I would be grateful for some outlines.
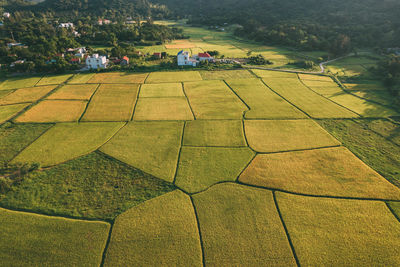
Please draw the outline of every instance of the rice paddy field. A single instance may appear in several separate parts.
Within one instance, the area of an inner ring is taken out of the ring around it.
[[[347,80],[341,76],[246,68],[231,70],[190,70],[137,73],[112,72],[9,78],[0,82],[0,266],[366,266],[396,266],[400,264],[400,117],[398,107],[394,106],[382,85],[371,80]],[[233,39],[223,32],[186,27],[184,33],[192,35],[190,40],[176,41],[154,48],[169,52],[184,48],[198,51],[217,50],[230,57],[259,52],[285,63],[293,57],[286,50]],[[357,66],[373,64],[367,57],[356,62]],[[339,64],[353,66],[354,57]]]

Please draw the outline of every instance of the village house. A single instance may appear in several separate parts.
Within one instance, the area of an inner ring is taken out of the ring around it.
[[[129,58],[126,56],[124,56],[121,60],[120,64],[123,65],[129,65]]]
[[[16,47],[19,46],[19,47],[24,46],[22,43],[7,43],[8,48]]]
[[[60,23],[59,26],[61,28],[74,28],[74,24],[72,23]]]
[[[84,47],[79,48],[75,49],[75,56],[81,58],[83,58],[87,52],[86,48]]]
[[[104,25],[111,24],[111,21],[106,19],[99,19],[97,22],[98,25]]]
[[[194,67],[198,65],[199,61],[194,58],[190,57],[190,56],[189,52],[182,50],[177,55],[177,62],[178,66],[194,66]]]
[[[10,18],[11,14],[8,12],[4,12],[3,15],[4,18]]]
[[[162,57],[161,53],[160,52],[157,52],[153,53],[152,57],[155,59],[161,59]]]
[[[98,54],[93,54],[92,56],[88,56],[86,59],[86,67],[89,69],[103,69],[107,68],[108,62],[106,56],[101,56]]]
[[[200,61],[207,61],[211,62],[215,60],[214,59],[213,56],[212,58],[210,54],[205,52],[206,53],[199,53],[196,58]]]

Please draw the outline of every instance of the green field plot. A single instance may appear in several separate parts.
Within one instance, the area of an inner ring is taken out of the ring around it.
[[[94,83],[99,84],[97,83],[116,84],[121,84],[132,83],[139,84],[144,82],[148,75],[147,73],[143,73],[133,74],[118,72],[114,72],[110,73],[98,73],[96,74],[88,80],[88,83]]]
[[[13,90],[0,90],[0,100],[4,97],[13,92]]]
[[[400,125],[387,120],[372,120],[370,121],[365,121],[365,123],[367,123],[369,129],[381,135],[395,143],[399,145],[400,145]]]
[[[124,124],[122,123],[61,123],[54,126],[14,158],[13,162],[37,162],[44,166],[52,166],[78,157],[89,153],[95,150],[111,138]]]
[[[283,193],[277,193],[277,201],[301,266],[396,266],[400,261],[400,224],[392,214],[383,202],[339,199],[332,199],[297,196]]]
[[[0,90],[6,90],[15,89],[32,87],[36,85],[39,81],[42,78],[40,77],[12,77],[14,78],[9,78],[2,83],[0,85]]]
[[[225,41],[221,42],[217,42],[213,40],[210,41],[196,42],[195,41],[196,46],[203,49],[205,51],[218,51],[220,55],[224,55],[225,57],[232,58],[241,57],[239,58],[246,57],[247,52],[243,50],[232,45]]]
[[[257,69],[252,69],[251,71],[257,75],[258,77],[265,78],[281,78],[282,80],[286,78],[292,78],[297,79],[297,74],[295,73],[278,71],[274,71]]]
[[[329,64],[327,67],[328,71],[329,71],[335,75],[342,77],[353,77],[369,79],[373,77],[373,73],[372,75],[365,67],[360,64],[344,64],[340,62],[336,62]]]
[[[254,78],[254,75],[252,74],[247,70],[227,70],[225,71],[202,71],[201,74],[204,80],[218,80],[233,79],[237,79]]]
[[[369,82],[363,81],[365,82],[353,83],[344,83],[344,86],[349,90],[363,91],[374,90],[387,90],[387,89],[381,82],[377,81],[367,81]]]
[[[240,120],[195,120],[195,121],[186,122],[183,144],[187,146],[206,146],[237,147],[246,146],[246,142],[244,137],[242,121]]]
[[[254,119],[266,119],[299,118],[306,118],[307,116],[302,112],[287,102],[282,98],[273,92],[258,79],[234,79],[226,81],[233,90],[251,109],[245,113],[245,118]]]
[[[247,108],[243,102],[239,99],[225,83],[221,81],[202,81],[200,82],[188,82],[184,84],[185,91],[195,115],[196,119],[241,119],[243,116],[243,112],[247,110]]]
[[[47,130],[53,126],[52,124],[14,124],[8,123],[0,126],[0,162],[6,162],[10,160],[33,141]]]
[[[105,219],[113,219],[122,212],[147,200],[171,191],[175,189],[173,185],[99,153],[95,152],[39,172],[34,172],[24,176],[22,180],[0,198],[0,204],[10,207],[50,214],[55,214],[78,217]]]
[[[396,98],[394,98],[392,94],[388,91],[380,90],[367,90],[363,91],[351,91],[351,95],[352,94],[359,97],[360,98],[375,102],[383,105],[390,106],[392,106],[396,111]]]
[[[341,94],[345,93],[341,87],[339,85],[332,81],[328,82],[324,81],[312,80],[302,80],[302,83],[317,93],[324,96],[329,96]]]
[[[87,103],[86,101],[80,101],[58,100],[44,100],[31,108],[16,119],[17,122],[71,122],[78,121],[82,114],[85,110]]]
[[[141,170],[145,172],[167,181],[172,182],[174,178],[180,148],[184,122],[130,122],[120,132],[105,145],[100,150],[105,153]]]
[[[199,81],[203,79],[198,71],[182,71],[180,72],[156,72],[150,73],[148,78],[145,83],[175,83],[180,82],[195,81]]]
[[[389,182],[355,156],[344,147],[338,147],[304,151],[258,155],[240,177],[239,181],[249,184],[304,194],[332,196],[385,199],[400,199],[400,189]]]
[[[311,120],[245,120],[245,132],[249,146],[258,152],[273,152],[298,150],[334,146],[340,145],[340,142],[333,137],[315,122]]]
[[[70,84],[81,84],[86,83],[96,74],[92,73],[80,73],[75,75],[67,82]]]
[[[318,75],[307,74],[303,74],[299,73],[298,75],[301,80],[304,81],[312,81],[329,82],[333,82],[332,78],[328,76]]]
[[[112,85],[102,84],[92,98],[84,115],[82,118],[82,121],[128,121],[132,118],[133,109],[135,104],[139,89],[139,85],[135,84],[124,84]]]
[[[57,86],[41,86],[39,87],[25,88],[19,89],[5,96],[0,99],[0,105],[14,104],[19,103],[34,102],[38,100],[43,97],[56,87]]]
[[[60,84],[65,82],[70,78],[72,77],[72,74],[67,74],[63,75],[59,75],[45,76],[35,85],[39,86],[50,85],[55,85]]]
[[[2,234],[0,241],[0,251],[1,265],[10,266],[99,266],[102,260],[102,254],[105,247],[110,227],[109,223],[99,222],[92,222],[39,215],[22,212],[11,211],[0,208],[0,230]]]
[[[104,266],[133,266],[139,264],[145,266],[202,266],[202,255],[198,229],[195,214],[189,196],[179,191],[175,191],[148,201],[139,206],[133,208],[117,217],[113,229],[109,245],[106,254]]]
[[[10,119],[21,111],[29,105],[30,104],[14,104],[16,105],[12,105],[0,106],[0,123],[2,123]]]
[[[49,96],[48,99],[66,99],[85,100],[89,100],[97,88],[99,86],[96,84],[82,84],[78,85],[66,85],[57,90],[57,91]]]
[[[192,193],[198,192],[206,189],[214,184],[223,181],[234,181],[248,164],[254,156],[254,153],[248,148],[233,148],[211,147],[182,147],[175,184],[187,192]]]
[[[183,88],[181,83],[164,83],[160,84],[143,84],[140,89],[140,92],[139,97],[184,97]]]
[[[271,88],[282,96],[305,112],[312,117],[317,118],[347,118],[358,117],[358,115],[315,93],[305,86],[297,79],[266,79],[265,81]]]
[[[223,183],[215,186],[206,191],[193,196],[194,203],[196,208],[202,236],[205,260],[205,266],[296,266],[296,264],[287,239],[285,232],[274,203],[273,197],[271,192],[266,190],[248,187],[231,183]]]
[[[133,119],[136,120],[193,120],[194,118],[186,97],[165,97],[161,98],[139,98],[135,111]]]
[[[397,217],[398,218],[400,218],[400,202],[389,202],[389,205],[391,209],[392,209],[394,213]]]

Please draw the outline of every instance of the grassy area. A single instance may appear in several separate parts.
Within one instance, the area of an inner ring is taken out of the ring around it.
[[[399,146],[400,144],[400,125],[398,124],[393,123],[388,120],[383,119],[379,120],[364,120],[369,129],[383,136]]]
[[[180,148],[183,129],[183,122],[130,122],[105,145],[99,150],[143,171],[170,182],[172,182],[174,178]]]
[[[254,153],[248,148],[232,148],[210,147],[182,147],[176,178],[175,184],[187,192],[192,193],[198,192],[206,189],[214,184],[223,181],[234,181],[248,164],[254,156]]]
[[[345,87],[349,90],[363,91],[374,90],[382,90],[384,91],[388,89],[383,85],[381,81],[359,81],[361,82],[353,83],[344,83]]]
[[[43,97],[51,91],[57,87],[55,86],[42,86],[38,87],[26,88],[19,89],[5,96],[0,99],[0,105],[14,104],[19,103],[34,102],[38,100]]]
[[[99,85],[95,84],[80,84],[78,85],[66,85],[62,87],[48,97],[47,99],[63,99],[82,100],[90,100],[91,97]]]
[[[266,190],[251,188],[235,184],[218,184],[205,192],[197,194],[193,196],[194,201],[197,211],[203,242],[205,257],[205,265],[214,266],[296,266],[285,232],[278,215],[271,192]]]
[[[75,75],[67,82],[70,84],[79,84],[86,83],[96,74],[92,73],[80,73]]]
[[[184,97],[183,88],[181,83],[164,83],[160,84],[143,84],[140,89],[140,92],[139,97]]]
[[[86,111],[83,117],[82,116],[82,121],[128,121],[132,118],[133,109],[135,104],[139,89],[139,84],[120,84],[116,85],[102,84],[99,88],[94,95],[88,106]]]
[[[194,118],[186,97],[161,97],[159,98],[139,98],[136,106],[135,113],[133,119],[136,120],[193,120]]]
[[[0,209],[0,230],[2,234],[0,241],[0,251],[1,265],[8,266],[59,266],[63,265],[70,266],[97,266],[101,263],[103,250],[106,244],[110,225],[103,222],[92,222],[45,216],[22,212],[18,212]]]
[[[45,76],[35,85],[39,86],[50,85],[55,85],[63,83],[73,76],[72,74],[67,74],[63,75],[52,75]]]
[[[0,204],[4,206],[44,213],[90,218],[107,219],[113,219],[119,214],[136,205],[170,191],[175,190],[173,185],[112,159],[95,152],[90,154],[53,167],[49,169],[28,174],[24,177],[23,181],[13,187],[11,191],[0,197]]]
[[[396,266],[400,260],[398,236],[400,236],[400,225],[383,202],[336,199],[305,197],[281,193],[277,193],[277,201],[297,254],[301,266]]]
[[[332,78],[328,76],[319,75],[305,74],[300,74],[302,73],[298,74],[299,78],[303,81],[312,81],[329,82],[333,82]]]
[[[187,146],[226,146],[237,147],[246,146],[243,130],[242,121],[238,120],[198,120],[194,121],[186,122],[183,144]]]
[[[2,83],[0,85],[0,90],[6,90],[15,89],[32,87],[36,85],[39,81],[42,78],[40,77],[12,77],[14,78],[9,78]]]
[[[144,83],[148,75],[147,73],[132,74],[120,72],[113,72],[111,73],[98,73],[91,77],[87,82],[89,83],[93,83],[100,84],[98,83],[112,84],[139,83]]]
[[[12,162],[37,162],[44,166],[50,166],[62,163],[89,153],[95,150],[111,138],[124,124],[115,122],[117,123],[63,123],[57,124],[30,145],[17,156]]]
[[[400,202],[389,202],[389,205],[390,207],[393,211],[397,217],[398,218],[400,218]]]
[[[258,155],[240,177],[239,181],[249,184],[299,193],[315,195],[365,198],[388,199],[393,199],[400,200],[400,189],[390,183],[360,160],[344,147],[332,148],[293,152]]]
[[[340,141],[363,161],[377,171],[391,182],[400,187],[400,159],[398,155],[400,155],[400,148],[387,140],[383,137],[369,130],[365,120],[321,120],[317,122]]]
[[[339,142],[315,122],[311,120],[280,120],[276,121],[270,120],[245,120],[245,132],[250,147],[259,152],[273,152],[308,149],[340,145],[340,142]]]
[[[16,118],[15,122],[75,122],[79,120],[82,114],[85,110],[87,103],[86,101],[55,100],[44,100],[30,108],[30,109],[21,115]]]
[[[263,70],[257,69],[252,69],[251,71],[257,75],[258,77],[265,78],[278,78],[282,79],[293,78],[297,78],[297,74],[295,73],[286,72],[278,71]]]
[[[228,70],[224,71],[201,71],[200,73],[203,79],[206,80],[218,80],[233,79],[237,79],[254,78],[254,75],[252,74],[247,70]]]
[[[30,104],[14,104],[16,105],[12,105],[0,106],[0,124],[10,119],[21,111],[29,105]]]
[[[173,83],[180,82],[195,81],[199,81],[203,79],[198,71],[185,71],[183,72],[156,72],[150,73],[148,78],[145,83]]]
[[[175,191],[151,200],[133,208],[121,215],[117,217],[113,229],[105,260],[104,266],[131,266],[139,263],[145,266],[202,266],[202,255],[198,231],[195,214],[189,196],[179,191]]]

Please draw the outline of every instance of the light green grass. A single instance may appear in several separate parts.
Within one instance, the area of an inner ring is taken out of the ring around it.
[[[241,172],[247,165],[254,156],[254,152],[247,148],[196,147],[182,147],[175,184],[187,192],[192,193],[198,192],[206,189],[214,184],[223,181],[235,181]]]
[[[333,82],[332,78],[328,76],[318,75],[307,74],[303,74],[299,73],[298,75],[301,80],[304,81],[312,81],[329,82]]]
[[[170,182],[172,182],[174,178],[180,148],[183,129],[183,122],[130,122],[119,133],[100,149],[103,152],[143,171]]]
[[[316,198],[291,195],[277,192],[277,201],[301,266],[396,266],[400,261],[400,225],[383,202],[337,199]]]
[[[136,106],[134,115],[132,120],[189,120],[193,120],[194,118],[186,97],[162,97],[160,98],[139,98]]]
[[[391,121],[385,120],[381,119],[383,120],[377,120],[365,121],[365,123],[367,123],[368,128],[377,133],[381,135],[400,146],[400,125],[398,124],[392,123]]]
[[[400,202],[389,202],[389,205],[397,217],[398,218],[400,218]]]
[[[359,81],[361,82],[353,83],[344,83],[344,86],[349,90],[363,91],[374,90],[387,90],[387,88],[383,85],[381,81]]]
[[[71,75],[73,74],[67,74],[63,75],[59,75],[45,76],[37,83],[37,86],[51,85],[55,85],[63,83],[73,76]]]
[[[174,83],[179,82],[196,81],[200,81],[203,79],[198,71],[182,71],[180,72],[156,72],[150,73],[148,79],[147,77],[146,83]]]
[[[42,78],[40,77],[12,77],[14,78],[9,78],[2,83],[0,85],[0,90],[6,90],[23,88],[32,87],[36,85],[39,81]]]
[[[288,78],[297,78],[297,74],[296,73],[277,71],[264,70],[256,69],[252,69],[251,71],[257,75],[258,77],[265,78],[279,78],[283,79]]]
[[[113,229],[109,245],[106,254],[104,266],[131,266],[139,264],[145,266],[202,266],[202,255],[198,231],[195,214],[189,196],[179,191],[175,191],[146,202],[141,205],[131,209],[116,218]]]
[[[10,119],[21,111],[29,105],[30,104],[14,104],[16,105],[12,105],[0,106],[0,123],[2,123]]]
[[[112,72],[108,73],[98,73],[91,77],[87,82],[89,83],[93,83],[97,84],[101,83],[110,84],[128,84],[135,83],[139,84],[144,82],[148,75],[147,73],[133,73],[133,74],[121,72]]]
[[[248,70],[220,70],[218,71],[201,71],[200,73],[204,80],[218,80],[233,79],[237,79],[254,78],[254,74],[253,76]]]
[[[70,84],[81,84],[86,83],[96,74],[92,73],[81,73],[73,76],[68,82]]]
[[[95,150],[111,138],[124,124],[122,123],[60,123],[53,127],[25,149],[12,161],[15,162],[37,162],[44,166],[52,166],[78,157],[89,153]]]
[[[7,95],[0,99],[0,105],[3,105],[21,103],[34,102],[40,99],[50,92],[51,90],[55,89],[56,86],[39,86],[41,87],[23,88],[19,89]]]
[[[302,80],[303,84],[305,85],[315,92],[324,96],[329,96],[327,97],[334,95],[346,93],[339,86],[339,85],[332,81],[328,82],[327,81],[309,80]]]
[[[270,191],[248,187],[231,183],[226,183],[217,185],[202,193],[197,194],[193,196],[194,203],[197,211],[201,232],[205,257],[205,266],[296,266],[284,229],[275,206],[272,194]]]
[[[160,84],[143,84],[140,89],[140,92],[139,97],[183,97],[185,96],[183,92],[182,85],[181,83],[164,83]]]
[[[62,87],[48,97],[47,99],[63,99],[82,100],[90,100],[91,97],[99,85],[95,84],[80,84],[78,85],[66,85]]]
[[[33,214],[22,212],[11,211],[0,208],[0,230],[2,234],[0,241],[0,251],[1,265],[10,266],[97,266],[101,263],[103,250],[105,247],[110,227],[108,223],[102,222],[74,220]]]

